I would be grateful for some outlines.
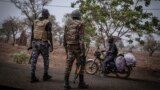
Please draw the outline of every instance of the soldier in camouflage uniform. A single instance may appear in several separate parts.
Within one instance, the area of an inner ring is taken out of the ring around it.
[[[53,50],[52,35],[51,31],[52,26],[51,22],[49,22],[48,18],[50,14],[49,13],[47,9],[43,9],[42,12],[42,17],[38,18],[40,19],[34,20],[34,23],[32,27],[31,42],[31,44],[29,48],[27,49],[32,49],[31,64],[31,82],[34,83],[32,82],[37,82],[39,81],[35,74],[37,60],[40,53],[43,57],[44,61],[44,71],[43,80],[45,81],[51,79],[51,77],[52,76],[48,75],[49,61],[49,46],[50,48],[51,53]]]
[[[65,72],[64,81],[65,79],[65,84],[64,88],[66,89],[70,89],[72,87],[69,84],[69,78],[72,66],[73,63],[76,58],[77,62],[77,64],[76,62],[77,67],[81,67],[79,75],[79,81],[78,88],[84,89],[88,88],[88,85],[85,84],[84,79],[84,70],[85,62],[86,62],[84,58],[83,60],[84,51],[83,46],[84,48],[84,39],[83,41],[84,35],[84,29],[83,29],[84,27],[82,21],[80,19],[80,14],[79,10],[76,10],[72,12],[71,17],[72,15],[72,20],[67,23],[66,23],[64,35],[64,43],[63,43],[65,48],[67,52],[67,56]]]

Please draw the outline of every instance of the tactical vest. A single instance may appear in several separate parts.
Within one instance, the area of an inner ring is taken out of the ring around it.
[[[78,44],[79,42],[80,33],[78,32],[80,32],[80,28],[82,24],[82,22],[78,20],[73,20],[69,22],[66,27],[67,27],[65,31],[65,36],[67,45],[68,44]]]
[[[43,41],[47,41],[48,40],[47,37],[47,33],[45,29],[46,26],[49,21],[50,20],[45,20],[47,19],[41,21],[39,20],[35,20],[34,23],[34,32],[33,30],[34,36],[33,34],[34,38],[35,39],[39,39]]]

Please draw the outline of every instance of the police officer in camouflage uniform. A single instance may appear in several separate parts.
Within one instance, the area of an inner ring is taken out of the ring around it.
[[[86,62],[84,58],[83,60],[84,51],[83,46],[84,48],[84,39],[83,41],[84,35],[84,26],[81,20],[80,15],[81,17],[79,10],[76,10],[72,12],[71,17],[72,15],[72,20],[66,23],[65,28],[64,37],[64,41],[63,43],[67,53],[67,57],[66,64],[64,80],[65,80],[65,84],[64,88],[67,89],[71,89],[71,86],[69,84],[69,78],[72,66],[73,63],[76,58],[77,62],[77,64],[76,62],[77,67],[81,67],[80,70],[79,77],[79,81],[78,88],[83,89],[89,88],[87,87],[89,86],[85,84],[84,79],[84,70],[85,62]]]
[[[49,46],[50,48],[50,52],[54,51],[53,50],[52,35],[51,31],[52,26],[51,21],[50,23],[48,19],[50,15],[48,10],[47,9],[43,9],[42,12],[42,17],[38,18],[40,19],[34,20],[34,22],[32,27],[31,42],[31,46],[27,49],[32,49],[31,62],[31,80],[32,84],[33,82],[37,82],[40,80],[36,77],[35,73],[37,60],[40,53],[43,57],[44,63],[44,71],[43,80],[45,81],[51,79],[51,77],[52,76],[48,75],[49,61]]]

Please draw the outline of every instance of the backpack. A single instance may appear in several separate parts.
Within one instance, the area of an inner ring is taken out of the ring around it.
[[[80,37],[80,33],[82,30],[81,31],[82,22],[79,20],[73,20],[69,22],[66,27],[65,32],[66,43],[69,44],[78,44],[79,42]]]

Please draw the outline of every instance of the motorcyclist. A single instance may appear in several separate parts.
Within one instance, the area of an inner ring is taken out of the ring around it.
[[[102,66],[102,72],[105,73],[105,71],[107,67],[107,65],[108,67],[110,63],[115,61],[113,60],[117,57],[118,51],[116,44],[114,42],[114,38],[112,37],[108,39],[109,48],[106,48],[106,50],[102,50],[102,52],[106,52],[105,60],[103,61]]]

